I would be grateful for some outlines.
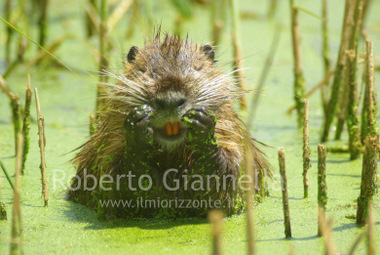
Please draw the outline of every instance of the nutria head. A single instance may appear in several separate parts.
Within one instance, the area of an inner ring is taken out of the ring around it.
[[[120,82],[112,88],[116,99],[124,103],[121,107],[125,107],[126,111],[146,104],[151,111],[150,125],[153,130],[154,141],[164,149],[173,150],[185,142],[187,126],[183,119],[184,115],[191,109],[202,107],[207,110],[217,112],[223,104],[230,102],[237,95],[235,87],[229,74],[222,73],[214,67],[215,59],[215,53],[210,45],[201,46],[194,44],[189,40],[181,40],[175,36],[166,36],[162,41],[158,35],[141,49],[133,45],[126,57],[126,71],[124,75],[113,75]],[[125,109],[118,109],[124,111]]]

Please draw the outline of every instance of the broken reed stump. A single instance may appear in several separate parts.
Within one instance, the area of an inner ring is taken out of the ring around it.
[[[301,52],[300,37],[300,31],[298,19],[298,9],[294,8],[293,1],[294,0],[290,0],[291,13],[292,37],[293,50],[294,62],[294,97],[297,114],[297,120],[298,126],[300,129],[303,125],[304,106],[303,101],[305,97],[305,81],[302,68]]]
[[[367,223],[367,254],[370,255],[375,255],[376,251],[375,246],[376,241],[375,232],[376,229],[375,228],[376,225],[375,218],[373,210],[373,204],[371,203],[370,202],[368,210]]]
[[[321,233],[322,234],[318,236],[324,236],[325,244],[325,254],[328,255],[335,255],[337,254],[335,248],[332,237],[332,229],[333,221],[332,219],[326,220],[325,209],[319,207],[318,214],[318,218],[319,220],[318,225],[318,229],[320,229]]]
[[[49,0],[38,0],[39,4],[38,5],[40,9],[38,24],[39,26],[39,45],[43,46],[44,47],[46,43],[47,34],[48,24],[47,20],[48,8]]]
[[[37,114],[37,118],[39,134],[39,144],[40,150],[41,164],[40,164],[42,187],[42,192],[44,199],[44,206],[47,206],[49,198],[48,193],[47,178],[46,173],[46,169],[45,152],[46,140],[44,126],[44,118],[41,114],[38,92],[37,88],[34,89],[35,95],[36,106]]]
[[[27,86],[25,90],[25,100],[24,117],[23,122],[22,133],[24,137],[23,150],[23,155],[22,168],[21,172],[23,176],[24,173],[25,164],[27,157],[27,155],[29,151],[30,143],[29,130],[30,132],[30,110],[32,97],[31,82],[30,75],[28,75],[28,82]]]
[[[303,137],[303,178],[304,194],[304,198],[307,198],[308,196],[309,176],[308,172],[311,166],[310,161],[310,157],[309,136],[309,124],[308,105],[308,101],[306,98],[304,101],[304,119],[303,124],[304,122]]]
[[[287,238],[291,238],[291,228],[290,217],[289,206],[288,195],[287,182],[286,171],[285,156],[285,152],[284,148],[278,148],[278,154],[279,166],[281,178],[282,193],[283,207],[284,215],[285,237]]]
[[[327,200],[327,194],[326,173],[326,147],[323,145],[319,144],[318,147],[318,204],[319,208],[323,210],[324,211],[326,210]],[[322,229],[320,228],[321,222],[321,220],[319,216],[318,218],[319,225],[318,232],[318,236],[322,236]]]
[[[328,26],[328,17],[327,13],[328,9],[328,2],[327,0],[323,0],[322,3],[322,54],[323,58],[324,76],[326,76],[330,71],[331,67],[330,52],[329,47]],[[329,87],[329,80],[328,80],[323,84],[321,88],[321,94],[322,104],[325,116],[327,115],[328,99],[328,95],[330,90]]]
[[[254,205],[253,203],[255,195],[255,186],[256,180],[254,179],[255,175],[254,163],[252,157],[253,153],[251,144],[248,142],[246,142],[245,163],[245,174],[251,178],[251,183],[249,182],[246,183],[245,190],[247,209],[246,215],[247,217],[247,229],[248,255],[252,255],[255,254],[255,237],[254,239],[255,224]],[[250,141],[247,138],[246,141]]]
[[[104,95],[107,93],[103,84],[107,82],[107,75],[104,75],[104,73],[108,68],[109,63],[108,62],[107,55],[108,51],[107,50],[108,34],[107,27],[108,29],[107,20],[107,0],[101,0],[100,5],[100,11],[99,9],[100,14],[99,37],[99,81],[97,88],[96,108],[97,116],[98,117],[98,113],[102,111],[105,106]]]
[[[379,136],[373,137],[368,136],[366,139],[363,159],[360,195],[357,200],[358,204],[357,208],[357,212],[356,223],[360,225],[364,225],[368,216],[368,206],[372,203],[374,195],[376,191],[376,179],[378,159],[378,152]]]
[[[375,79],[374,72],[374,63],[373,42],[367,40],[366,43],[365,71],[365,88],[363,106],[362,112],[361,138],[363,145],[365,141],[365,137],[369,135],[373,137],[377,135],[378,131],[378,126],[376,121],[377,111],[377,96],[375,84],[374,79]]]
[[[349,145],[350,159],[353,160],[358,159],[360,155],[362,147],[360,137],[360,130],[359,107],[359,91],[357,79],[357,57],[354,50],[350,50],[346,52],[348,75],[349,73],[348,80],[349,92],[347,114],[347,123],[349,138]]]
[[[222,253],[222,242],[223,222],[224,217],[223,213],[217,210],[212,210],[211,212],[210,210],[208,217],[211,224],[212,229],[213,245],[213,255],[221,255]]]
[[[240,41],[240,21],[239,23],[240,18],[238,4],[238,0],[229,0],[230,4],[231,20],[232,21],[231,28],[231,34],[233,50],[233,60],[234,76],[237,84],[241,91],[246,91],[246,86],[244,78],[245,76],[243,70],[243,64],[242,60],[243,58],[242,49]],[[246,93],[242,93],[239,99],[240,105],[240,109],[245,110],[247,109],[245,94]]]
[[[335,116],[341,90],[341,84],[345,62],[345,53],[348,48],[348,41],[351,36],[352,28],[352,23],[355,6],[353,5],[354,0],[346,0],[345,7],[344,17],[342,26],[341,39],[339,51],[337,58],[334,77],[331,87],[331,93],[327,107],[327,115],[325,116],[321,138],[321,142],[326,142],[328,139],[331,126],[334,116]]]
[[[13,203],[12,218],[11,240],[10,253],[13,254],[23,254],[22,241],[22,235],[21,212],[20,188],[21,169],[22,165],[23,135],[20,132],[18,135],[18,147],[17,145],[18,150],[16,156],[16,160],[15,183]]]

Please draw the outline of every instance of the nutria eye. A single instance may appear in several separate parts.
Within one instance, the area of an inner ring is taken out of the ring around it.
[[[129,53],[127,55],[127,61],[130,63],[135,63],[135,59],[137,54],[139,50],[138,47],[134,46],[132,48],[131,46]]]
[[[201,50],[205,53],[208,58],[214,62],[215,60],[215,53],[212,47],[213,46],[207,45],[205,45],[201,47]]]

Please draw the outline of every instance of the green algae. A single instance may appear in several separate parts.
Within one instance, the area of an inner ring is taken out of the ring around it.
[[[31,145],[24,176],[21,181],[21,191],[24,250],[26,254],[54,253],[63,254],[102,254],[106,253],[139,254],[211,254],[211,242],[210,227],[205,219],[149,220],[127,220],[115,219],[103,222],[98,220],[96,212],[65,199],[67,183],[62,185],[53,181],[55,176],[74,174],[75,170],[67,161],[74,156],[71,150],[85,142],[88,136],[88,113],[93,111],[95,104],[96,86],[88,86],[96,83],[98,77],[89,75],[78,75],[58,69],[42,67],[33,70],[32,83],[39,88],[41,104],[45,117],[47,143],[46,156],[49,168],[47,172],[50,194],[49,207],[44,208],[41,202],[37,128],[36,122],[31,123]],[[312,151],[310,175],[309,198],[303,200],[302,155],[302,136],[297,130],[296,118],[286,116],[284,112],[292,103],[292,91],[288,85],[292,83],[290,41],[285,39],[280,42],[279,52],[267,83],[262,103],[259,107],[253,136],[273,147],[285,147],[287,154],[287,170],[290,212],[293,238],[285,240],[284,235],[281,193],[278,176],[274,175],[276,182],[269,183],[270,196],[256,206],[256,246],[258,254],[286,254],[292,246],[297,254],[321,254],[323,250],[323,239],[316,237],[317,229],[317,145],[323,112],[318,95],[310,99],[310,146]],[[348,217],[356,213],[356,200],[360,191],[361,160],[348,161],[349,154],[327,153],[327,179],[329,194],[329,203],[327,207],[327,216],[334,216],[333,237],[338,251],[347,252],[358,235],[365,230],[355,225],[355,219]],[[243,20],[241,31],[250,31],[243,35],[243,53],[247,58],[244,64],[253,68],[246,72],[249,83],[253,88],[253,80],[260,75],[256,68],[260,68],[271,38],[272,24],[262,21]],[[322,60],[318,52],[319,38],[319,21],[301,15],[300,20],[305,67],[304,74],[308,81],[319,81],[323,75]],[[224,225],[223,248],[226,254],[245,254],[247,245],[246,232],[246,215],[242,214],[227,218]],[[0,93],[0,141],[1,155],[9,169],[14,169],[13,131],[11,120],[11,112],[5,96]],[[95,69],[95,64],[86,47],[71,40],[57,52],[64,62],[86,72]],[[52,2],[52,6],[60,14],[68,13],[76,17],[65,21],[65,27],[58,22],[50,28],[51,37],[55,38],[69,27],[73,33],[82,34],[81,27],[78,23],[81,17],[75,10],[76,1],[71,0],[64,6]],[[193,22],[186,29],[195,41],[207,42],[210,34],[206,26],[198,26],[207,23],[207,16],[204,9],[197,9]],[[335,46],[334,55],[338,46],[343,0],[329,1],[329,7],[337,12],[328,23],[331,30],[331,44]],[[1,221],[0,226],[0,255],[9,253],[10,221]],[[21,66],[9,79],[9,84],[14,84],[15,93],[22,94],[27,70]],[[2,179],[1,201],[5,203],[7,210],[11,212],[12,192],[4,177],[0,175]],[[369,33],[376,33],[380,19],[374,15],[380,7],[380,3],[374,1],[369,15]],[[225,36],[217,56],[225,63],[231,58]],[[168,17],[162,21],[165,30],[170,30],[172,26],[170,19],[176,15],[160,6],[157,11]],[[119,34],[121,48],[142,43],[142,36],[126,43]],[[265,148],[272,164],[277,166],[277,152],[270,148]],[[379,205],[380,200],[377,194],[374,198],[374,212],[378,223],[380,217]],[[376,246],[379,254],[380,240],[380,228],[376,226]],[[248,1],[242,1],[241,8],[251,10],[254,6]],[[357,249],[357,254],[367,254],[363,241]],[[287,1],[278,5],[278,10],[288,11]],[[375,37],[375,52],[380,52],[379,37]],[[304,7],[316,8],[315,3],[303,1]],[[258,0],[255,9],[264,10],[264,4]],[[36,116],[33,106],[31,116]],[[378,72],[375,80],[380,80]],[[283,26],[290,27],[285,21]]]

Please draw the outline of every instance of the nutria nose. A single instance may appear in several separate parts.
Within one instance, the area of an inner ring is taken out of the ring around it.
[[[186,105],[187,101],[187,98],[181,93],[164,93],[166,94],[162,94],[158,95],[155,101],[155,103],[158,108],[165,109],[177,109],[182,107]]]

